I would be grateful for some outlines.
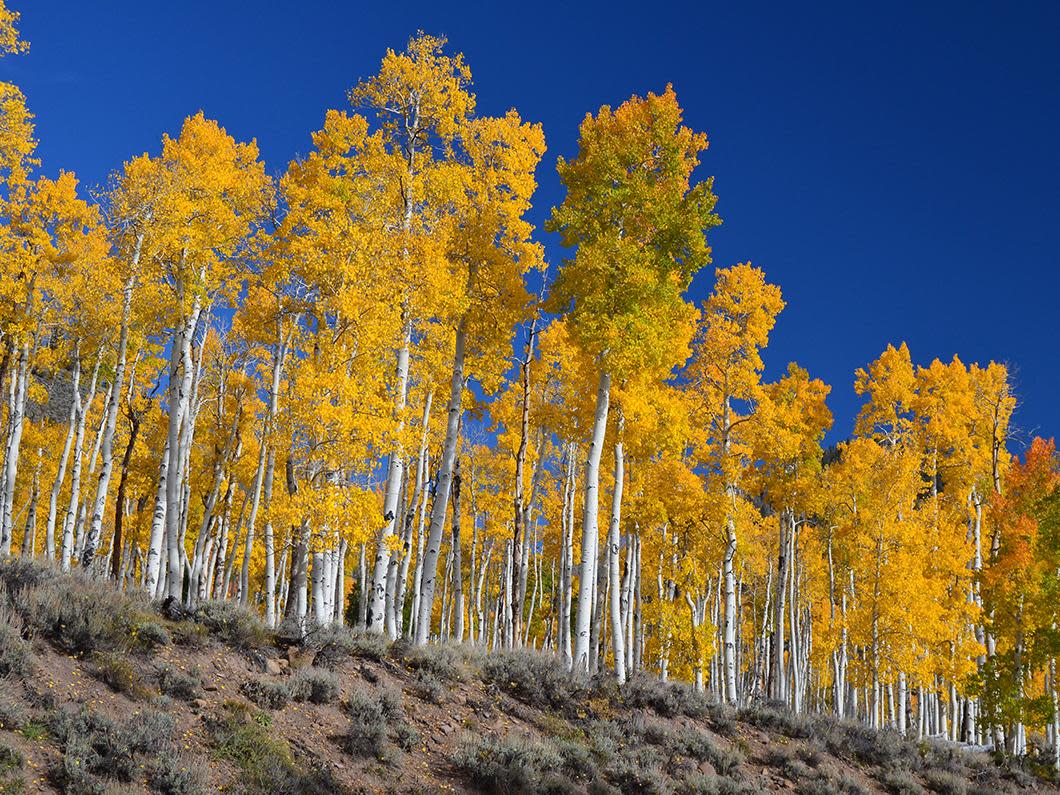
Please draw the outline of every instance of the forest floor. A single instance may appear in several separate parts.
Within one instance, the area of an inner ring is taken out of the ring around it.
[[[822,717],[798,716],[768,705],[736,711],[713,704],[687,687],[638,676],[621,688],[607,678],[584,682],[571,677],[547,655],[533,652],[484,653],[468,646],[440,645],[418,648],[336,628],[318,630],[302,641],[265,631],[252,613],[230,603],[207,603],[194,612],[165,615],[136,595],[120,595],[110,585],[15,561],[0,565],[0,792],[133,793],[422,793],[474,791],[504,793],[920,793],[1060,792],[1047,769],[1027,760],[998,763],[989,756],[937,742],[919,742]]]

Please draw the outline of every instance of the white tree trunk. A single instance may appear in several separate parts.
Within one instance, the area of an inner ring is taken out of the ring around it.
[[[459,436],[464,380],[464,368],[466,337],[466,322],[462,321],[456,330],[453,372],[450,389],[445,440],[437,477],[435,497],[431,512],[428,536],[425,547],[415,639],[416,645],[426,643],[430,633],[437,573],[437,566],[447,510]]]
[[[53,483],[49,500],[49,510],[46,527],[45,558],[50,561],[55,559],[55,532],[59,498],[70,456],[76,431],[80,398],[80,383],[81,361],[79,344],[75,342],[73,353],[73,369],[71,377],[72,392],[67,434],[56,475]]]
[[[394,418],[396,422],[396,437],[390,457],[384,495],[383,518],[384,523],[379,534],[366,620],[368,631],[382,634],[386,627],[386,586],[391,554],[389,543],[396,523],[403,476],[404,453],[400,438],[404,427],[404,412],[407,401],[409,374],[409,353],[411,342],[411,321],[406,321],[402,345],[398,351],[396,369],[396,391],[394,399]]]
[[[114,462],[113,443],[119,406],[124,382],[132,296],[134,283],[131,277],[125,284],[123,292],[122,317],[115,373],[111,389],[112,395],[107,407],[102,436],[102,464],[97,482],[97,486],[90,525],[81,558],[81,566],[86,569],[90,567],[95,556],[101,536],[103,519]],[[133,264],[135,265],[139,258],[141,236],[138,241]]]
[[[620,583],[621,506],[622,500],[624,476],[624,453],[621,438],[622,418],[619,414],[619,438],[615,445],[614,453],[615,459],[613,498],[608,538],[608,579],[613,652],[616,679],[620,685],[626,681],[626,663],[624,626],[622,618],[622,596],[623,590]]]
[[[169,418],[167,435],[169,444],[169,465],[166,484],[166,537],[167,559],[166,595],[180,601],[183,581],[183,571],[180,540],[181,528],[184,447],[181,443],[180,433],[182,421],[190,420],[189,406],[194,368],[192,349],[193,338],[201,310],[201,300],[196,296],[188,317],[174,334],[172,344],[178,351],[171,359],[169,394]]]
[[[2,522],[0,522],[0,554],[6,556],[10,554],[13,534],[13,505],[21,440],[23,434],[29,370],[29,343],[22,343],[17,367],[12,376],[16,383],[13,402],[9,406],[9,432],[4,464]]]
[[[610,396],[610,373],[600,372],[592,439],[586,462],[579,592],[576,618],[575,639],[572,668],[576,672],[587,673],[589,664],[591,623],[593,612],[593,595],[598,542],[598,511],[599,469],[602,450],[605,438]]]
[[[144,586],[146,591],[153,599],[160,596],[159,590],[162,582],[161,573],[165,526],[168,470],[169,466],[169,442],[167,437],[162,453],[159,468],[159,475],[147,557],[147,568]]]
[[[78,393],[73,396],[78,405],[78,420],[73,455],[70,501],[63,526],[63,539],[61,553],[61,569],[69,572],[74,548],[74,529],[79,506],[80,484],[83,461],[83,449],[87,416],[94,398],[101,361],[101,355],[98,355],[94,366],[86,401],[82,402]]]

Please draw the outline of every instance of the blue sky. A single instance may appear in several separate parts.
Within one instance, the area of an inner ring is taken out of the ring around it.
[[[769,4],[765,3],[581,3],[573,4],[265,2],[10,0],[32,45],[31,54],[0,61],[0,78],[20,84],[37,118],[45,174],[70,169],[92,186],[132,155],[157,150],[162,132],[176,133],[184,116],[202,109],[239,138],[256,137],[271,173],[280,173],[292,156],[308,151],[310,132],[320,127],[326,107],[343,107],[346,89],[374,71],[386,47],[399,48],[417,28],[446,35],[471,63],[481,112],[500,113],[510,107],[543,124],[550,149],[540,170],[534,220],[540,224],[561,197],[554,157],[574,153],[578,123],[586,112],[673,83],[691,126],[707,132],[712,143],[699,173],[715,175],[723,226],[711,235],[716,267],[750,259],[782,287],[787,304],[765,357],[770,378],[794,359],[833,386],[834,440],[848,433],[859,402],[852,389],[853,371],[876,357],[888,342],[908,342],[918,363],[959,354],[964,361],[1006,360],[1014,369],[1021,402],[1016,421],[1023,440],[1060,431],[1060,357],[1057,328],[1060,256],[1060,3]],[[712,267],[693,284],[693,298],[704,298],[712,284]],[[564,255],[552,237],[542,234],[553,263]]]

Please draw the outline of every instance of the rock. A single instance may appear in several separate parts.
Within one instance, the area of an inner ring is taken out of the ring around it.
[[[209,702],[207,700],[200,698],[195,699],[191,702],[191,706],[194,711],[201,711],[205,709],[209,706]]]
[[[219,690],[218,686],[215,682],[209,681],[211,682],[205,682],[202,686],[204,691],[211,692],[215,692]]]
[[[271,675],[280,675],[283,669],[280,663],[280,660],[275,658],[265,658],[264,663],[264,672]]]

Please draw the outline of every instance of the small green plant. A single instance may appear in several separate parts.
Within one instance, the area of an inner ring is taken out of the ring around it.
[[[26,720],[19,728],[18,731],[25,739],[32,741],[37,741],[45,739],[49,737],[49,731],[46,725],[34,719]]]

